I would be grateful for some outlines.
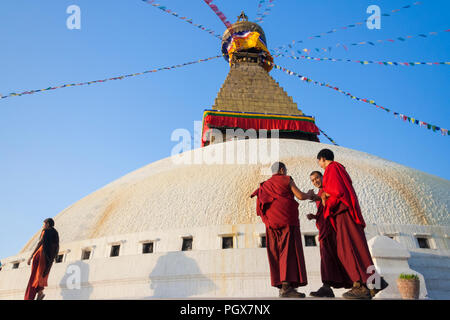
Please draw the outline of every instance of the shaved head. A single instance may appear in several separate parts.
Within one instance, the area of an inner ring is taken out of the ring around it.
[[[280,171],[284,169],[284,170],[286,174],[286,165],[284,163],[280,162],[275,162],[272,166],[271,168],[272,172],[272,174],[276,174],[281,172]]]

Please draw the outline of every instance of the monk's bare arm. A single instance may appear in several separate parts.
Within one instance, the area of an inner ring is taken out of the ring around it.
[[[326,202],[330,196],[328,193],[324,192],[323,192],[321,196],[322,203],[325,207]]]
[[[307,193],[304,193],[298,189],[298,188],[293,180],[290,181],[290,186],[292,191],[296,197],[300,200],[306,200],[311,199],[311,194]]]

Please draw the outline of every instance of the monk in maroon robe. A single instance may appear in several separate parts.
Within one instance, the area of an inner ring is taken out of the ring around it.
[[[375,288],[369,289],[367,286],[367,279],[372,276],[369,267],[373,268],[374,264],[368,246],[364,231],[365,226],[365,222],[362,216],[357,196],[352,184],[352,181],[344,166],[334,160],[334,155],[332,151],[328,149],[323,149],[318,154],[317,158],[320,167],[325,170],[323,178],[323,191],[321,195],[323,207],[323,215],[324,219],[328,219],[336,233],[337,255],[347,274],[353,283],[353,286],[351,290],[343,294],[343,297],[349,299],[370,299],[377,293],[388,285],[383,278],[375,274],[379,280]]]
[[[311,296],[316,297],[336,297],[335,296],[331,287],[338,288],[352,288],[352,282],[348,276],[337,255],[336,233],[329,220],[324,218],[323,210],[324,208],[322,203],[321,194],[323,193],[322,186],[322,173],[318,171],[315,171],[310,174],[310,178],[313,185],[319,189],[318,194],[315,199],[317,207],[317,214],[308,214],[307,217],[310,220],[316,220],[316,225],[319,231],[319,236],[321,263],[321,277],[323,285],[317,291],[309,293]]]
[[[24,299],[27,300],[34,300],[37,294],[37,300],[42,300],[46,295],[43,293],[45,286],[46,288],[50,270],[59,250],[59,237],[58,233],[54,227],[54,223],[53,219],[49,218],[43,221],[44,222],[39,241],[36,247],[28,261],[28,265],[32,264],[31,273]]]
[[[312,190],[308,193],[301,192],[296,186],[292,178],[286,175],[287,171],[286,167],[282,162],[277,162],[272,167],[273,176],[265,182],[261,183],[259,188],[252,193],[251,197],[257,196],[257,212],[266,226],[266,244],[270,269],[271,281],[272,286],[279,288],[279,296],[289,298],[304,298],[305,294],[296,291],[297,286],[307,286],[307,278],[301,236],[299,218],[298,204],[294,196],[301,200],[311,199],[314,194]]]

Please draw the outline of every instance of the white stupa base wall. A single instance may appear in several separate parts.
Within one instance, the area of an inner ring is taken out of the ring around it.
[[[424,299],[428,297],[424,276],[420,273],[410,268],[408,261],[411,255],[404,245],[386,236],[376,236],[368,241],[370,252],[377,271],[389,284],[387,288],[380,292],[376,297],[378,299],[398,299],[400,295],[397,285],[397,280],[400,274],[414,274],[418,276],[420,281],[420,290],[419,299]]]
[[[46,299],[143,299],[166,298],[265,298],[278,296],[278,289],[271,287],[266,248],[260,248],[260,238],[265,232],[265,226],[262,224],[246,225],[230,225],[159,231],[87,240],[62,245],[61,252],[65,252],[63,262],[54,264],[50,273],[48,286],[45,290]],[[375,265],[380,274],[384,276],[390,285],[378,298],[400,298],[395,279],[403,272],[419,274],[421,281],[421,298],[450,299],[450,264],[450,251],[444,247],[437,247],[433,249],[412,249],[410,240],[418,230],[424,233],[424,229],[435,237],[434,245],[445,246],[447,228],[426,226],[390,226],[367,225],[366,234]],[[0,273],[0,299],[23,299],[31,269],[25,262],[30,252],[3,260],[5,267]],[[320,274],[320,254],[318,246],[304,247],[306,266],[308,274],[308,285],[298,289],[308,295],[322,285]],[[182,237],[193,237],[193,251],[181,251]],[[437,258],[432,261],[435,270],[428,283],[425,272],[431,254]],[[234,236],[234,248],[222,249],[222,236]],[[154,240],[154,253],[142,254],[142,242]],[[393,228],[401,234],[396,241],[380,236]],[[120,255],[116,257],[109,257],[111,245],[121,243]],[[80,260],[82,248],[91,248],[92,252],[89,260]],[[318,231],[305,225],[302,234],[314,234]],[[408,262],[411,254],[414,258],[415,266],[410,266]],[[18,269],[12,269],[13,262],[21,261]],[[345,289],[335,290],[336,297],[340,297]],[[434,279],[440,279],[442,286]]]
[[[255,248],[253,249],[231,249],[220,251],[201,251],[158,253],[147,256],[140,255],[98,259],[86,262],[82,261],[71,263],[61,263],[54,266],[49,277],[49,286],[45,289],[46,299],[141,299],[164,298],[241,298],[278,297],[278,289],[270,286],[270,278],[266,248]],[[30,268],[23,268],[19,270],[11,270],[2,275],[2,286],[16,289],[0,290],[0,299],[22,299],[29,279]],[[317,247],[305,248],[305,256],[308,273],[308,285],[297,290],[307,294],[318,289],[322,285],[320,277],[320,262],[317,258],[319,251]],[[75,284],[76,277],[74,272],[78,267],[81,272],[81,283],[78,289]],[[346,290],[335,290],[336,297]]]

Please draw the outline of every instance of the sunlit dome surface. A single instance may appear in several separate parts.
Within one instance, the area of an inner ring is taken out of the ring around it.
[[[58,214],[55,219],[62,243],[153,230],[223,225],[261,223],[260,218],[255,215],[255,199],[250,199],[249,195],[269,176],[262,175],[263,164],[176,164],[176,155],[150,164],[124,176],[80,200]],[[308,141],[281,139],[279,143],[279,154],[299,188],[305,191],[312,188],[309,178],[310,172],[320,169],[315,160],[318,152],[323,148],[329,148],[334,151],[336,160],[342,163],[347,169],[353,181],[366,222],[380,224],[407,224],[449,226],[450,188],[450,181],[361,152],[341,147],[337,147]],[[248,148],[250,139],[217,144],[186,152],[183,156],[201,157],[222,150],[226,155],[227,146],[235,142],[238,147]],[[306,223],[305,215],[313,211],[314,204],[303,201],[299,206],[301,223]],[[37,233],[22,250],[31,250],[38,235]]]

